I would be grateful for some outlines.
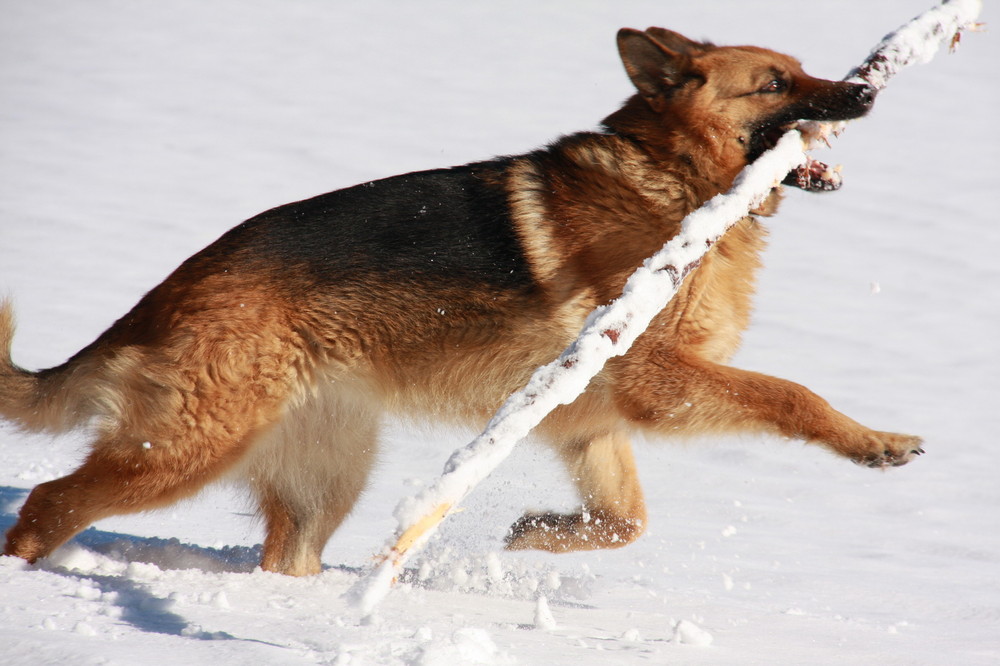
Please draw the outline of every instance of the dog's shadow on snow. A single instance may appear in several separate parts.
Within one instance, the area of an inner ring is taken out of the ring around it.
[[[183,543],[178,540],[139,536],[99,530],[91,527],[78,534],[70,543],[82,546],[88,550],[122,563],[139,563],[152,564],[163,570],[196,569],[210,573],[249,573],[255,569],[261,558],[261,547],[229,546],[212,548]],[[16,521],[16,511],[29,492],[20,488],[0,486],[0,532],[6,532]]]
[[[75,558],[94,553],[123,564],[151,564],[162,570],[196,570],[207,573],[251,573],[258,568],[262,554],[262,546],[224,546],[220,548],[203,547],[173,539],[146,537],[99,530],[91,527],[81,533],[47,559],[39,562],[38,567],[43,570],[93,583],[102,592],[116,592],[108,597],[122,608],[122,619],[141,630],[206,639],[236,639],[226,634],[204,632],[197,628],[192,629],[182,618],[169,611],[170,600],[156,597],[131,578],[127,570],[124,574],[99,574],[77,571]],[[24,489],[0,485],[0,535],[5,532],[15,523],[17,511],[29,492]],[[434,589],[434,583],[421,580],[418,569],[407,568],[400,575],[400,581],[418,587]],[[563,582],[562,589],[579,588],[584,591],[573,594],[574,599],[590,596],[585,579],[576,580],[572,577]],[[358,577],[364,574],[363,568],[341,564],[323,566],[326,571],[334,570]],[[593,608],[587,604],[557,596],[548,602],[560,606],[580,608]],[[85,562],[83,569],[89,568]]]
[[[138,563],[151,564],[163,570],[192,569],[215,573],[228,572],[242,573],[254,571],[260,559],[260,547],[229,546],[221,548],[208,548],[182,543],[175,539],[152,538],[104,531],[90,528],[76,536],[70,543],[125,564]],[[171,609],[174,604],[172,599],[157,596],[144,586],[127,575],[87,573],[74,569],[71,561],[57,551],[53,557],[39,562],[37,568],[79,581],[81,585],[92,588],[104,600],[120,609],[120,619],[141,631],[204,640],[235,640],[277,645],[264,641],[240,638],[224,632],[210,632],[190,623]],[[27,490],[0,485],[0,533],[4,533],[16,522],[16,510],[27,495]]]

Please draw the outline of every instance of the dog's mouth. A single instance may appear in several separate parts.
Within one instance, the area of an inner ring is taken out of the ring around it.
[[[751,131],[747,154],[748,162],[753,162],[766,151],[774,147],[784,134],[793,129],[799,129],[808,145],[813,146],[826,141],[830,133],[836,133],[841,126],[838,122],[858,118],[865,115],[874,103],[876,90],[866,85],[839,82],[830,85],[780,114],[765,121]],[[827,164],[809,157],[806,163],[789,173],[783,180],[784,184],[815,192],[832,191],[840,188],[842,181],[839,168],[831,169]]]
[[[754,160],[766,151],[774,148],[778,142],[787,132],[797,128],[800,124],[800,121],[792,121],[772,126],[761,130],[757,132],[759,146],[759,150],[755,150],[753,157]]]
[[[782,181],[783,185],[793,186],[810,192],[823,192],[838,190],[843,184],[840,166],[832,168],[828,165],[807,155],[807,161],[789,173]],[[831,128],[830,123],[822,124],[812,121],[791,121],[760,131],[755,159],[768,150],[774,148],[783,135],[794,129],[801,131],[807,143],[814,145],[819,142],[828,143],[827,138]]]

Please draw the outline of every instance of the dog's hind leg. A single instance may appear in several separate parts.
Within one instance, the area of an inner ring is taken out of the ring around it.
[[[583,503],[582,512],[571,514],[544,513],[524,515],[512,527],[505,546],[510,550],[533,549],[560,552],[622,547],[634,541],[643,533],[646,523],[646,510],[629,439],[624,432],[611,432],[591,439],[566,443],[557,449],[577,488]]]
[[[195,302],[184,309],[164,307],[152,315],[140,307],[109,330],[101,339],[58,370],[67,376],[86,375],[87,382],[77,381],[77,392],[86,387],[95,420],[96,440],[82,466],[70,475],[35,487],[21,510],[19,520],[8,533],[4,553],[32,561],[45,556],[86,526],[104,517],[158,508],[193,494],[231,469],[282,414],[284,405],[302,384],[308,359],[282,318],[263,308],[255,308],[245,293],[246,308],[211,308]]]
[[[165,445],[139,439],[111,435],[100,439],[81,467],[69,475],[37,486],[30,494],[20,513],[18,521],[8,532],[3,554],[21,557],[31,562],[48,555],[59,546],[96,520],[114,515],[156,509],[193,494],[225,471],[238,458],[244,447],[240,438],[205,445],[195,442],[175,442]]]
[[[378,411],[361,399],[362,391],[353,392],[353,397],[345,395],[342,387],[339,396],[327,387],[327,395],[310,396],[303,404],[289,410],[280,423],[264,436],[252,454],[245,472],[258,502],[267,533],[261,565],[263,569],[289,575],[302,576],[321,572],[321,553],[329,538],[346,517],[363,490],[376,457],[378,426]]]

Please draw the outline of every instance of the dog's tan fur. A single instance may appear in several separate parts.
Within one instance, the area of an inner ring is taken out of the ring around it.
[[[77,472],[34,488],[8,538],[4,552],[35,561],[99,518],[168,505],[227,473],[244,477],[258,500],[266,531],[263,568],[294,575],[318,572],[322,547],[355,503],[375,459],[380,418],[385,411],[481,424],[510,393],[520,388],[536,367],[551,360],[576,336],[587,313],[619,295],[627,275],[678,231],[681,218],[730,185],[749,159],[748,146],[782,110],[815,107],[826,100],[851,106],[839,114],[851,118],[868,110],[854,87],[808,77],[793,58],[755,47],[714,48],[658,28],[643,32],[624,30],[618,38],[624,64],[639,93],[605,121],[608,132],[572,135],[542,151],[476,167],[476,181],[505,198],[506,222],[531,282],[503,287],[460,270],[441,280],[383,277],[374,265],[333,284],[264,256],[251,235],[283,223],[281,208],[263,215],[188,260],[92,344],[58,368],[31,373],[12,364],[9,353],[14,321],[8,304],[0,310],[0,414],[28,430],[62,431],[91,423],[95,431],[93,449]],[[528,514],[512,527],[507,547],[560,551],[617,547],[637,539],[646,525],[646,513],[628,435],[638,429],[666,435],[747,432],[771,433],[818,443],[847,458],[874,466],[903,464],[919,451],[919,439],[870,430],[832,409],[825,401],[796,383],[726,366],[749,320],[753,281],[765,235],[758,218],[777,209],[778,192],[715,245],[673,300],[625,356],[610,361],[583,396],[549,415],[538,430],[564,460],[584,505],[577,514]],[[779,78],[787,89],[766,89]]]

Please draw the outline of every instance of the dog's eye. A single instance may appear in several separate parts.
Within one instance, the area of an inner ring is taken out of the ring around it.
[[[758,91],[761,93],[777,93],[782,92],[786,89],[786,85],[784,81],[776,78],[771,80]]]

